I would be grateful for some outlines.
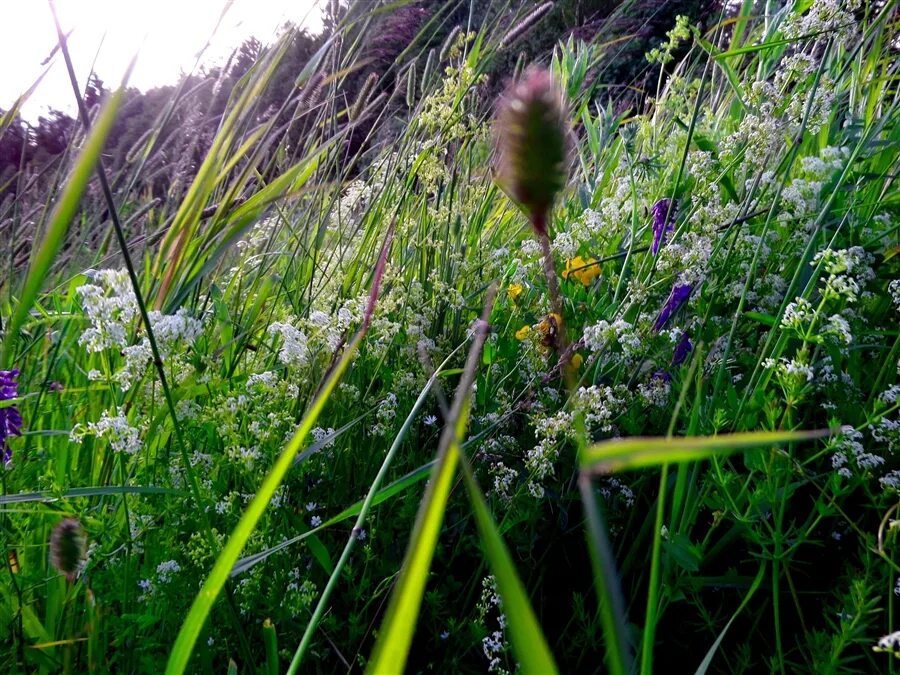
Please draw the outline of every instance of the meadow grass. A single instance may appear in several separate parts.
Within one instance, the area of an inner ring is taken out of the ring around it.
[[[494,129],[499,64],[550,10],[510,12],[504,2],[436,43],[451,10],[435,12],[384,76],[366,74],[365,34],[385,11],[354,4],[296,77],[290,122],[311,131],[295,137],[257,107],[293,37],[287,32],[237,82],[207,153],[166,200],[135,190],[162,143],[170,114],[197,93],[183,86],[112,177],[101,155],[121,99],[114,92],[97,112],[86,110],[36,213],[27,191],[0,204],[11,233],[33,228],[35,239],[26,265],[16,267],[12,240],[0,289],[0,444],[7,460],[0,498],[5,567],[0,584],[0,666],[7,672],[335,672],[893,672],[900,639],[893,608],[900,591],[896,511],[900,501],[900,242],[897,2],[827,2],[743,6],[701,31],[682,18],[646,62],[652,84],[640,109],[618,107],[603,91],[603,70],[624,42],[604,29],[590,42],[567,38],[542,65],[560,91],[567,162],[547,166],[526,142],[522,164],[493,173],[505,129]],[[72,240],[76,227],[105,229],[96,250]],[[533,186],[547,180],[551,204],[535,206]],[[533,132],[546,142],[555,122],[542,117]],[[350,99],[345,84],[364,74],[360,91]],[[529,191],[509,184],[528,171]]]

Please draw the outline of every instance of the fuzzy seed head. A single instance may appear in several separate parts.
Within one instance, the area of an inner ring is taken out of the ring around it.
[[[85,533],[79,521],[73,518],[66,518],[57,524],[52,531],[50,539],[50,556],[51,564],[71,582],[75,579],[85,555]]]
[[[546,221],[556,195],[564,187],[567,177],[568,137],[567,118],[562,94],[547,69],[533,66],[527,69],[521,79],[511,85],[501,99],[497,111],[495,134],[498,183],[523,207],[539,234],[545,233]]]

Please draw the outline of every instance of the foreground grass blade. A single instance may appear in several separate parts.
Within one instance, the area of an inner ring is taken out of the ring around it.
[[[341,572],[348,560],[370,509],[373,505],[384,478],[402,442],[417,416],[428,395],[442,370],[462,345],[451,353],[431,376],[417,398],[404,423],[388,451],[380,469],[359,509],[359,513],[343,551],[323,591],[287,671],[288,675],[296,673],[302,661],[303,656],[311,641],[316,628],[328,605],[328,601],[340,577]]]
[[[157,486],[108,486],[73,488],[59,493],[48,491],[0,495],[0,505],[17,503],[36,502],[48,503],[57,502],[63,499],[130,494],[142,495],[143,494],[162,495],[183,497],[189,495],[185,491],[172,488]]]
[[[489,291],[480,326],[473,341],[451,410],[440,440],[437,460],[418,512],[397,584],[393,592],[367,671],[371,673],[403,673],[415,629],[421,603],[459,456],[456,438],[464,432],[467,419],[465,411],[487,333],[487,318],[493,305],[495,286]]]
[[[121,87],[109,98],[85,142],[83,149],[55,206],[42,241],[34,256],[15,309],[5,329],[5,336],[0,357],[0,368],[6,368],[10,363],[13,342],[26,319],[36,298],[61,247],[70,223],[75,215],[82,196],[89,182],[108,135],[115,121],[123,91]]]
[[[688,437],[684,438],[646,437],[616,438],[590,446],[583,453],[581,459],[582,470],[593,474],[604,474],[656,466],[665,463],[676,463],[696,461],[719,455],[730,454],[741,449],[794,442],[819,438],[829,435],[829,430],[805,431],[746,432],[708,437]]]
[[[760,586],[765,575],[767,567],[764,560],[758,573],[743,600],[731,618],[722,630],[705,656],[697,670],[695,675],[705,675],[710,665],[715,654],[729,629],[733,623],[745,608]]]
[[[378,264],[374,274],[368,305],[363,324],[326,378],[295,433],[264,480],[229,538],[201,589],[196,597],[175,641],[166,668],[167,674],[184,673],[197,639],[212,608],[244,546],[254,530],[275,492],[279,487],[331,394],[352,360],[365,335],[371,320],[392,237],[391,229],[382,249]]]
[[[624,675],[631,671],[632,657],[626,634],[626,611],[615,559],[604,522],[591,487],[590,476],[583,472],[579,477],[579,486],[585,511],[586,537],[589,550],[600,614],[605,636],[604,657],[611,675]]]
[[[541,675],[554,673],[558,671],[545,638],[532,609],[526,590],[520,579],[513,562],[467,460],[461,453],[459,446],[460,437],[456,436],[453,450],[460,455],[464,478],[475,515],[476,524],[503,604],[503,611],[507,619],[510,641],[521,672]]]

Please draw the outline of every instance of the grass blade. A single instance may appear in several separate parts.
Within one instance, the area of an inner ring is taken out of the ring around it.
[[[582,470],[594,474],[604,474],[656,466],[666,463],[678,463],[696,461],[715,456],[731,454],[741,449],[788,443],[819,438],[829,435],[829,430],[785,431],[743,432],[718,436],[677,438],[649,437],[614,438],[588,447],[582,455],[581,462]]]
[[[526,590],[519,577],[514,564],[466,458],[462,455],[459,447],[460,439],[457,435],[454,443],[455,451],[460,455],[465,482],[473,508],[478,529],[502,601],[514,654],[523,673],[546,674],[559,672],[528,598]]]
[[[397,584],[393,592],[367,671],[371,673],[398,673],[404,670],[422,599],[459,456],[458,445],[454,440],[465,431],[467,403],[487,333],[487,319],[492,309],[495,286],[489,291],[480,326],[469,352],[463,374],[440,440],[437,459],[427,488],[419,509]]]
[[[36,298],[61,247],[70,223],[75,215],[82,196],[87,186],[115,120],[122,97],[121,87],[107,101],[85,142],[82,151],[56,204],[43,239],[34,256],[15,309],[6,328],[0,363],[4,367],[10,363],[13,342],[26,319]]]
[[[329,374],[300,423],[299,427],[266,477],[226,543],[204,584],[196,597],[175,641],[166,668],[168,674],[183,673],[187,667],[193,648],[205,622],[234,565],[274,494],[290,468],[306,437],[312,429],[332,392],[346,370],[363,339],[371,319],[392,236],[392,230],[386,240],[374,276],[368,306],[363,324]]]

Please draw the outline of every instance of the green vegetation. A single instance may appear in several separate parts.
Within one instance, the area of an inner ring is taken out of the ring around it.
[[[239,74],[225,68],[215,89],[190,79],[167,91],[141,129],[121,127],[140,98],[126,88],[107,95],[94,83],[57,154],[19,155],[18,167],[0,166],[0,232],[5,232],[0,291],[0,450],[5,461],[0,499],[0,668],[5,672],[162,672],[415,672],[893,672],[900,645],[895,608],[900,590],[900,230],[897,2],[822,1],[728,7],[698,21],[680,16],[638,66],[618,28],[646,11],[619,4],[591,34],[533,36],[569,21],[569,3],[512,10],[507,3],[336,4],[315,39],[289,30],[273,46],[244,48]],[[15,109],[0,116],[0,143],[25,143]]]

